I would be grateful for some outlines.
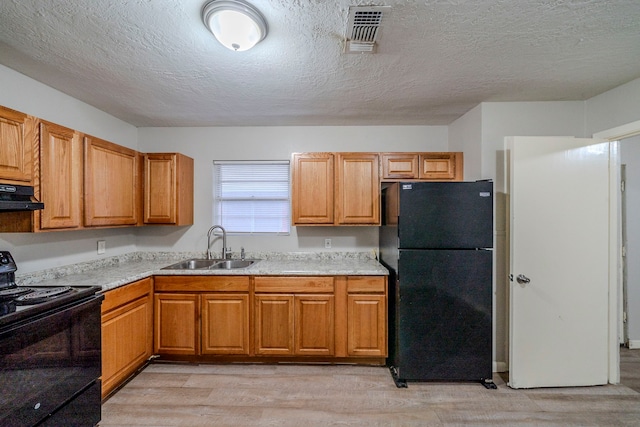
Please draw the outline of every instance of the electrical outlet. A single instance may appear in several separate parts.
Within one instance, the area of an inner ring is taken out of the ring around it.
[[[99,240],[97,243],[97,252],[100,256],[100,254],[105,254],[106,250],[106,241],[104,240]]]
[[[332,247],[332,243],[331,239],[325,239],[324,244],[325,244],[325,248],[327,248],[327,249]]]

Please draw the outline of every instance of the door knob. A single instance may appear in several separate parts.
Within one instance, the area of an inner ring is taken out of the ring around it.
[[[524,275],[522,274],[521,274],[517,276],[516,281],[520,284],[526,284],[530,283],[530,279]]]

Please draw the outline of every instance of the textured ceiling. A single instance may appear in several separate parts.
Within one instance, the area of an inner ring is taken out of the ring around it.
[[[0,63],[44,83],[137,126],[312,125],[447,125],[482,101],[524,101],[583,100],[640,77],[640,0],[434,0],[416,1],[382,0],[375,2],[352,0],[251,0],[264,14],[269,24],[269,36],[252,50],[240,53],[230,51],[218,44],[202,23],[200,13],[205,0],[1,0],[0,5]],[[343,46],[349,5],[391,5],[383,19],[377,54],[343,54]]]

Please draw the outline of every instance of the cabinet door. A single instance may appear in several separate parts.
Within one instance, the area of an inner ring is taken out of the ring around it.
[[[226,354],[249,355],[249,294],[203,294],[202,299],[202,354]]]
[[[315,224],[334,224],[334,176],[333,155],[329,153],[294,153],[292,164],[292,219],[293,225]]]
[[[138,157],[136,151],[105,141],[91,137],[85,137],[85,151],[84,226],[136,225],[138,221],[138,213],[140,208],[138,195],[140,190],[138,171]]]
[[[193,224],[193,159],[177,153],[156,153],[145,155],[144,202],[144,222],[155,224],[188,225]]]
[[[104,397],[143,364],[152,355],[152,319],[153,315],[151,279],[146,279],[106,293],[103,304],[102,327],[102,396]]]
[[[351,356],[364,356],[383,357],[387,356],[387,347],[386,338],[387,334],[386,321],[386,299],[384,295],[355,294],[353,295],[348,295],[348,312],[347,316],[348,330],[348,354]]]
[[[382,171],[382,179],[416,179],[419,175],[419,158],[417,153],[381,153]]]
[[[430,180],[443,180],[447,181],[456,180],[462,180],[462,176],[463,172],[462,167],[462,153],[454,152],[444,152],[440,153],[428,153],[420,154],[420,178]]]
[[[82,202],[83,156],[83,149],[81,139],[75,131],[58,125],[42,122],[40,126],[40,200],[45,204],[45,208],[40,213],[40,229],[77,228],[81,227]]]
[[[323,355],[327,356],[334,355],[334,339],[335,335],[334,320],[334,295],[295,295],[295,355]]]
[[[338,225],[358,224],[367,225],[380,225],[380,183],[378,169],[378,155],[374,153],[337,153],[336,204],[336,213]]]
[[[200,330],[199,325],[199,295],[193,294],[155,294],[154,352],[161,354],[190,355],[197,355],[199,351]]]
[[[33,156],[33,152],[35,133],[34,119],[27,115],[4,107],[0,107],[0,180],[19,181],[24,182],[26,186],[32,180]]]
[[[255,342],[256,354],[263,355],[292,355],[294,352],[294,296],[290,295],[276,294],[278,295],[264,294],[262,295],[255,295]]]

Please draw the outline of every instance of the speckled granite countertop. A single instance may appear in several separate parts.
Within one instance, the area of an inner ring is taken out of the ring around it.
[[[203,253],[135,252],[129,254],[21,275],[18,270],[15,281],[22,286],[99,286],[106,291],[154,275],[325,275],[387,275],[388,271],[374,259],[372,253],[352,252],[345,253],[333,252],[307,253],[247,253],[247,259],[259,259],[261,260],[248,268],[229,270],[210,270],[206,269],[192,270],[163,270],[162,268],[183,260],[194,258],[203,258]]]

